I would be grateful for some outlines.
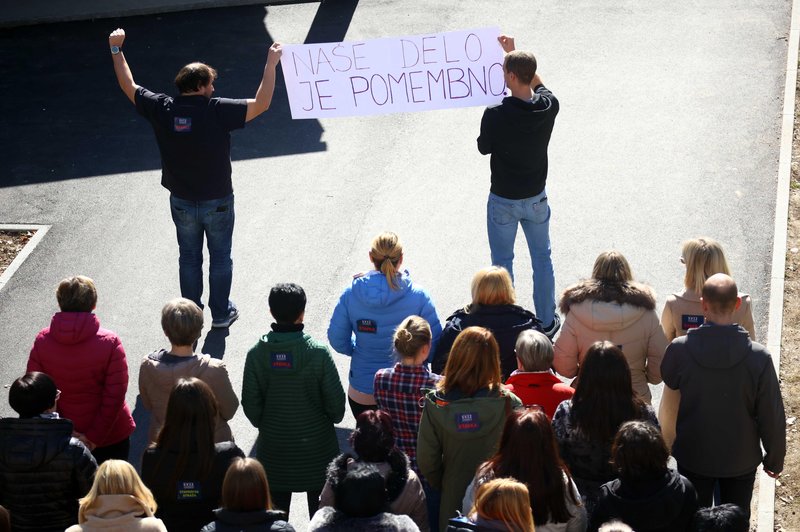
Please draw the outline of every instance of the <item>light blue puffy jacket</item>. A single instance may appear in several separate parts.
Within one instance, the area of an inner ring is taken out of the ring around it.
[[[395,329],[409,315],[419,315],[430,323],[432,334],[432,347],[430,353],[434,353],[442,328],[434,305],[427,291],[413,284],[407,270],[402,271],[398,278],[398,290],[391,290],[384,274],[374,270],[352,280],[352,285],[344,290],[333,313],[327,334],[329,342],[333,349],[352,358],[349,375],[350,385],[361,393],[373,394],[374,375],[379,369],[394,366],[392,339]]]

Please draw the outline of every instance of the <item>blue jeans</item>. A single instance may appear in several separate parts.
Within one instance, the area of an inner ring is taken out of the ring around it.
[[[201,201],[188,201],[170,194],[170,201],[172,218],[176,228],[179,248],[179,277],[182,296],[193,301],[202,308],[203,279],[202,274],[204,235],[206,240],[209,253],[209,304],[213,321],[219,321],[227,318],[234,304],[229,299],[232,281],[232,264],[231,253],[234,222],[234,197],[233,193],[225,198]]]
[[[506,268],[513,279],[514,245],[519,224],[521,226],[527,241],[533,272],[533,300],[536,314],[546,328],[552,323],[555,315],[555,285],[549,234],[550,210],[547,199],[546,190],[535,196],[518,200],[508,199],[490,193],[487,204],[487,226],[492,264]]]

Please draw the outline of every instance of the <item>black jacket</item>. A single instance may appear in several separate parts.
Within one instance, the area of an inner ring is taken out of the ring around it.
[[[214,519],[213,510],[219,507],[223,480],[227,470],[234,458],[238,457],[245,458],[244,453],[232,441],[215,444],[215,452],[210,470],[204,478],[199,478],[199,462],[196,454],[191,454],[183,474],[179,475],[179,487],[172,483],[171,479],[177,466],[177,453],[157,448],[147,449],[142,460],[142,480],[152,491],[158,505],[156,516],[164,521],[166,528],[171,532],[195,532]]]
[[[503,382],[517,367],[516,357],[514,351],[517,337],[522,330],[532,329],[542,332],[541,323],[533,313],[517,305],[488,305],[478,306],[470,305],[465,309],[459,309],[448,317],[433,358],[432,365],[432,372],[442,374],[454,341],[460,332],[470,326],[480,326],[491,330],[498,342],[500,348],[501,370]]]
[[[221,508],[214,511],[216,520],[203,528],[200,532],[295,532],[294,527],[286,521],[287,517],[284,512],[273,510],[263,510],[247,512],[235,512]]]
[[[65,419],[46,419],[37,417],[25,419],[0,418],[0,503],[11,513],[12,529],[22,531],[62,530],[78,522],[78,498],[83,497],[91,488],[97,465],[89,450],[78,440],[72,437],[73,423]]]
[[[618,519],[629,525],[638,532],[667,532],[688,530],[697,507],[697,495],[691,482],[674,470],[668,470],[662,477],[634,482],[616,479],[601,486],[599,499],[592,514],[589,531],[597,531],[600,525],[613,519]]]
[[[664,383],[681,394],[676,426],[676,436],[672,453],[682,468],[697,474],[710,477],[733,477],[753,472],[762,460],[761,444],[767,452],[763,457],[764,468],[777,473],[782,472],[786,448],[785,413],[777,376],[769,353],[764,346],[750,340],[747,331],[738,325],[719,325],[707,323],[674,340],[667,348],[661,366]]]
[[[531,101],[527,101],[511,96],[505,97],[500,104],[488,107],[484,112],[481,124],[480,135],[477,140],[478,150],[484,155],[491,154],[490,164],[491,170],[491,192],[499,196],[510,199],[521,199],[536,196],[544,190],[548,171],[548,161],[547,150],[555,119],[559,109],[559,102],[549,89],[539,84]]]

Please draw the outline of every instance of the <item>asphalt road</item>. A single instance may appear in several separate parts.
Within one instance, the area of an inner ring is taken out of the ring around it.
[[[105,38],[118,25],[128,30],[125,52],[137,83],[156,91],[170,91],[173,75],[183,63],[202,59],[218,68],[217,95],[248,98],[255,93],[269,44],[355,40],[493,26],[515,36],[518,47],[536,52],[541,76],[562,102],[551,144],[548,192],[553,213],[551,231],[557,290],[589,274],[597,252],[614,247],[627,255],[637,279],[652,284],[659,295],[659,309],[668,293],[681,287],[680,241],[704,234],[721,240],[741,289],[752,294],[759,336],[766,332],[779,131],[790,5],[778,0],[665,3],[575,1],[532,4],[525,0],[503,2],[351,0],[319,4],[232,8],[11,29],[0,33],[0,88],[4,94],[0,135],[0,223],[49,223],[53,229],[0,293],[0,381],[6,386],[23,373],[31,342],[56,309],[54,286],[65,276],[81,273],[95,278],[100,294],[97,311],[102,324],[122,336],[131,369],[128,403],[137,405],[137,368],[143,355],[166,344],[158,323],[161,304],[179,294],[174,229],[168,214],[168,192],[161,187],[158,153],[150,128],[117,88]],[[233,137],[234,185],[237,201],[233,295],[243,315],[228,334],[205,334],[200,344],[224,359],[239,389],[245,352],[269,326],[265,295],[275,282],[294,281],[307,290],[306,330],[323,340],[332,309],[352,274],[369,268],[367,254],[372,236],[385,229],[397,231],[405,242],[405,264],[416,281],[431,291],[442,319],[468,301],[472,273],[490,262],[484,220],[489,161],[475,149],[481,107],[387,116],[291,121],[285,90],[279,83],[272,109]],[[530,262],[520,234],[516,271],[519,303],[531,308]],[[239,446],[250,452],[257,434],[239,411],[232,424]],[[146,416],[138,406],[134,454],[143,450]],[[348,359],[335,355],[343,381],[347,382]],[[303,526],[304,504],[296,504],[291,520]],[[343,440],[354,423],[348,412],[339,432]],[[0,401],[0,416],[13,414],[5,401]]]

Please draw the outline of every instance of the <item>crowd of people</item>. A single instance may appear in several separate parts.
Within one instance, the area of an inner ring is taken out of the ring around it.
[[[491,157],[491,189],[487,205],[487,229],[492,265],[473,276],[471,301],[441,323],[431,296],[403,268],[403,247],[396,233],[381,233],[371,242],[369,271],[355,276],[334,307],[324,343],[304,332],[306,293],[296,283],[277,284],[268,295],[272,327],[247,353],[240,395],[234,390],[225,364],[195,350],[203,328],[202,251],[204,238],[208,244],[211,328],[227,328],[240,316],[230,298],[234,207],[230,159],[230,133],[266,111],[272,99],[281,44],[272,44],[255,98],[244,100],[212,98],[217,71],[199,62],[184,66],[175,79],[179,97],[156,94],[136,84],[122,50],[126,33],[118,28],[108,39],[119,87],[154,128],[178,240],[181,295],[163,306],[161,325],[171,347],[146,355],[139,368],[138,391],[151,420],[140,474],[128,463],[135,424],[125,400],[129,379],[127,359],[119,336],[101,327],[96,315],[97,291],[93,280],[79,275],[61,281],[56,292],[60,310],[34,340],[25,373],[9,389],[9,404],[20,417],[0,419],[0,530],[75,531],[109,530],[232,531],[288,530],[292,493],[305,493],[311,531],[470,531],[747,531],[755,472],[760,464],[771,477],[781,474],[785,452],[785,419],[778,381],[769,353],[756,341],[750,298],[738,292],[719,243],[702,237],[684,242],[681,259],[686,267],[684,289],[669,296],[659,319],[653,289],[635,280],[627,259],[616,250],[600,253],[589,277],[565,289],[557,303],[550,251],[547,148],[560,103],[540,79],[534,54],[516,50],[513,38],[501,34],[504,80],[511,94],[484,112],[477,148]],[[533,312],[518,304],[513,285],[513,251],[518,225],[525,233],[533,269]],[[245,458],[228,423],[240,406],[258,433],[255,458]],[[348,452],[340,452],[335,426],[342,421],[347,403],[357,421]],[[328,346],[351,359],[346,391]],[[665,384],[658,417],[651,403],[650,385]],[[678,471],[668,468],[670,454],[677,460]]]
[[[592,530],[738,530],[733,522],[748,523],[755,468],[762,463],[769,475],[780,474],[785,452],[784,412],[777,379],[768,353],[738,321],[753,326],[750,309],[736,321],[746,297],[738,292],[719,243],[707,238],[684,243],[685,290],[669,297],[660,321],[652,289],[633,280],[630,264],[618,251],[600,253],[590,278],[563,290],[564,325],[554,341],[544,334],[537,316],[517,305],[510,274],[498,265],[479,270],[473,278],[471,302],[440,324],[431,296],[402,270],[403,250],[397,234],[383,233],[374,239],[370,253],[373,269],[355,276],[335,307],[327,332],[331,347],[351,358],[347,393],[327,345],[304,332],[305,290],[292,282],[274,285],[267,300],[274,323],[246,355],[241,395],[234,390],[225,363],[194,351],[203,329],[203,310],[182,297],[165,303],[160,322],[171,347],[146,355],[139,368],[138,391],[151,419],[140,476],[128,462],[134,422],[125,401],[129,369],[120,337],[101,327],[96,315],[97,291],[94,282],[83,275],[62,280],[55,291],[60,310],[34,340],[26,372],[9,389],[9,404],[20,416],[0,420],[0,500],[14,530],[294,530],[288,519],[292,493],[306,493],[311,530]],[[228,423],[240,405],[258,432],[255,459],[244,456]],[[347,398],[356,421],[348,452],[341,453],[335,431],[345,412]],[[663,378],[668,391],[657,417],[647,384],[659,384]],[[677,459],[678,470],[668,468],[670,454]],[[728,523],[722,528],[708,528],[707,522]]]

